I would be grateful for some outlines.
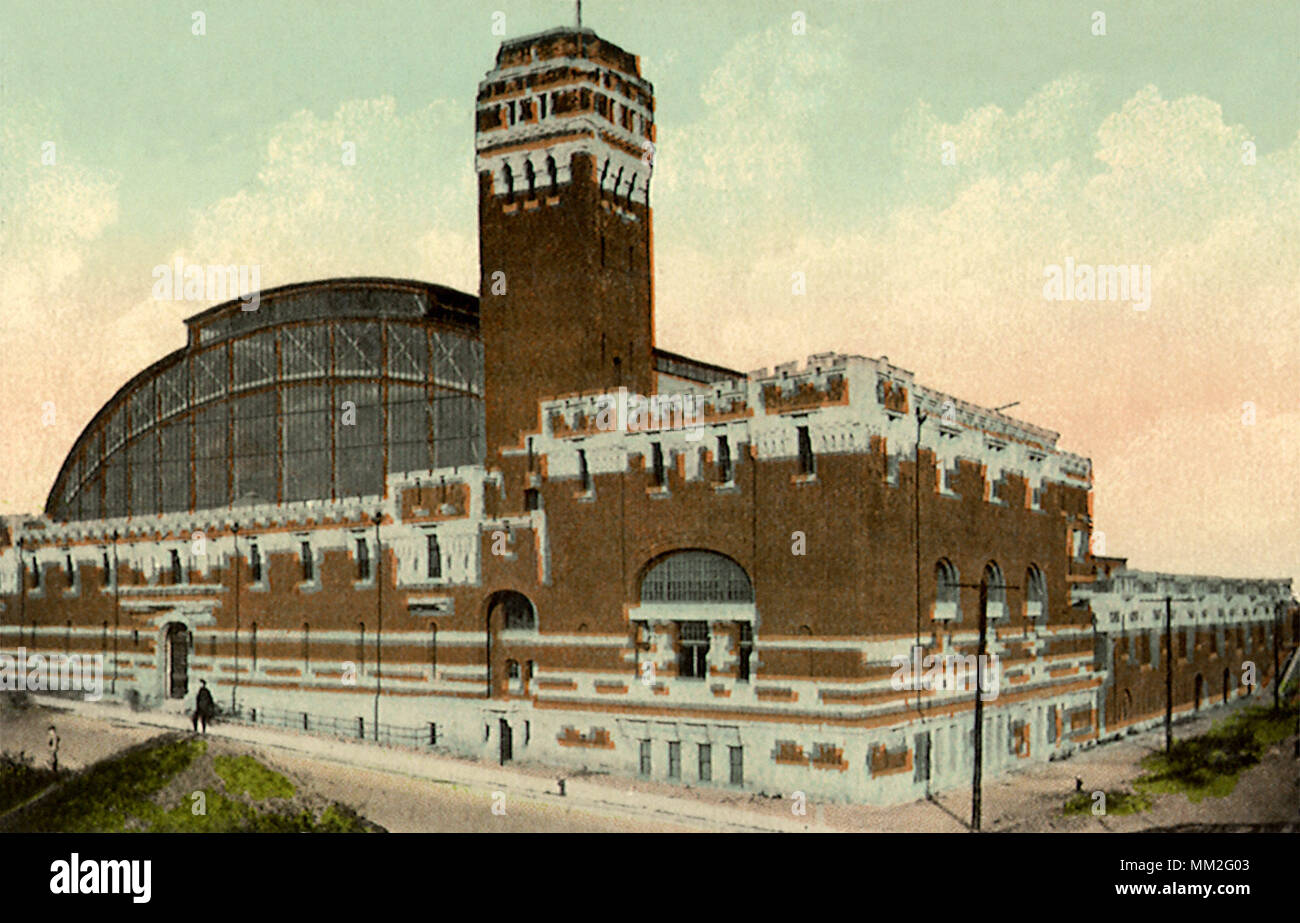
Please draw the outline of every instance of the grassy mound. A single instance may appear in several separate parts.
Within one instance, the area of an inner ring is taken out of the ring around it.
[[[1141,761],[1145,772],[1134,783],[1140,790],[1150,793],[1183,793],[1195,804],[1208,796],[1225,797],[1235,789],[1240,774],[1258,763],[1269,747],[1287,738],[1295,727],[1295,702],[1276,710],[1266,705],[1251,705],[1225,718],[1204,734],[1176,741],[1168,754],[1160,752],[1149,755]]]
[[[366,832],[380,829],[345,806],[300,792],[287,778],[246,753],[209,753],[208,741],[168,733],[68,777],[59,788],[0,823],[0,828],[16,832]]]
[[[31,757],[24,754],[16,757],[4,753],[0,758],[0,817],[55,782],[58,776],[53,770],[36,767]]]

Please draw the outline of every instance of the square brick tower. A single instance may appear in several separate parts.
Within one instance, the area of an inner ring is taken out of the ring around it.
[[[583,28],[561,28],[505,42],[477,92],[476,165],[479,184],[480,285],[488,465],[539,428],[538,401],[571,393],[612,390],[621,386],[645,395],[653,392],[652,228],[649,190],[654,150],[654,99],[651,85],[641,77],[639,59]]]

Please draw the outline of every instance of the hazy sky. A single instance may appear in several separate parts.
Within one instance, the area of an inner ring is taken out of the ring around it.
[[[657,339],[661,346],[746,370],[832,350],[890,357],[927,383],[988,406],[1020,400],[1014,414],[1062,433],[1061,446],[1094,459],[1097,525],[1109,551],[1147,568],[1300,578],[1300,7],[1296,2],[980,2],[587,2],[583,23],[638,55],[657,92],[659,148],[653,184]],[[262,286],[344,274],[409,276],[475,290],[477,262],[472,140],[474,93],[498,46],[494,12],[510,37],[573,22],[572,2],[233,2],[73,4],[0,1],[0,513],[38,511],[66,453],[92,415],[133,373],[184,343],[183,319],[208,305],[152,301],[153,266],[172,261],[260,264]],[[1152,304],[1044,299],[1044,268],[1065,262],[1151,266]],[[791,294],[791,273],[806,274],[807,294]],[[343,142],[356,143],[356,165],[342,165]],[[204,12],[206,35],[193,35],[193,9]]]

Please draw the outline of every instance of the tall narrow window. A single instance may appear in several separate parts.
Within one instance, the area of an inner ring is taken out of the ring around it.
[[[114,577],[108,552],[103,553],[102,561],[104,576],[104,584],[109,587],[113,584]]]
[[[437,643],[438,627],[436,622],[430,624],[430,652],[431,680],[436,681],[437,677],[438,653]]]
[[[651,443],[652,455],[652,476],[654,486],[661,488],[666,485],[666,475],[662,445],[658,442]]]
[[[681,743],[678,741],[670,741],[668,744],[668,778],[673,779],[681,779]]]
[[[707,677],[707,657],[710,646],[709,625],[705,620],[679,622],[679,662],[678,676],[703,679]]]
[[[69,588],[75,587],[75,581],[76,573],[73,562],[72,557],[68,554],[65,558],[65,564]]]
[[[368,580],[370,577],[370,564],[368,548],[368,542],[363,538],[357,538],[355,542],[358,580]]]
[[[32,585],[33,589],[40,589],[41,585],[41,573],[39,560],[34,558],[32,562]]]
[[[431,579],[442,578],[442,557],[437,535],[430,532],[427,537],[427,577]]]
[[[530,198],[535,196],[535,172],[531,160],[525,161],[525,177],[528,187],[528,193]]]
[[[1046,612],[1046,586],[1045,579],[1040,569],[1035,565],[1029,565],[1026,576],[1026,617],[1032,619],[1042,618]]]
[[[251,626],[250,648],[252,664],[252,670],[256,671],[257,667],[257,659],[258,655],[257,640],[258,629],[257,622],[254,621]]]
[[[302,626],[302,656],[304,664],[304,674],[310,667],[310,630],[308,622],[304,622]]]
[[[548,156],[546,162],[551,192],[553,193],[557,190],[558,176],[556,163],[553,157]]]
[[[357,647],[356,652],[357,670],[358,676],[364,672],[365,656],[365,626],[364,622],[359,622],[358,626]]]
[[[933,618],[937,620],[956,620],[959,615],[959,581],[957,569],[945,558],[936,563],[936,594]]]
[[[578,454],[581,488],[583,492],[590,492],[592,489],[591,477],[585,450],[579,449]]]
[[[314,580],[314,561],[311,546],[308,541],[302,541],[300,545],[300,550],[302,570],[302,582],[310,582]]]
[[[507,201],[513,201],[513,172],[508,163],[503,168],[503,182],[505,186]]]
[[[729,746],[730,768],[730,784],[739,786],[743,784],[743,747],[737,746]]]
[[[991,562],[986,565],[984,572],[984,580],[986,587],[986,616],[990,619],[1002,618],[1006,613],[1006,585],[999,567],[995,562]]]
[[[183,581],[183,575],[180,555],[178,549],[171,549],[170,553],[171,575],[171,580],[174,585],[180,585]]]
[[[717,437],[717,476],[720,483],[730,483],[733,479],[731,452],[727,435],[723,434]]]
[[[639,772],[641,776],[647,777],[651,775],[652,769],[652,762],[651,753],[652,741],[648,739],[642,739],[639,743]]]
[[[254,543],[250,545],[250,566],[253,582],[262,582],[262,562],[258,545]]]
[[[801,475],[811,475],[815,473],[815,460],[808,426],[799,426],[798,431],[798,444],[799,470]]]
[[[698,777],[700,782],[708,782],[712,780],[712,759],[711,744],[698,744]]]
[[[753,649],[753,626],[749,623],[738,623],[738,651],[737,680],[744,682],[748,682],[750,678],[750,665]]]
[[[548,99],[547,95],[544,93],[539,96],[538,102],[539,104],[539,118],[544,120],[547,116],[547,107]]]

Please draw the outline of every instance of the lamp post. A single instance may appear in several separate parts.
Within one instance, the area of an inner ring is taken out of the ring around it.
[[[1280,630],[1283,601],[1278,600],[1274,606],[1273,643],[1273,687],[1274,709],[1275,714],[1281,709],[1280,696],[1281,676],[1279,671],[1280,667]]]
[[[23,629],[25,621],[25,605],[27,585],[24,553],[25,545],[25,536],[19,536],[17,543],[18,567],[18,574],[20,586],[19,642],[22,647]]]

